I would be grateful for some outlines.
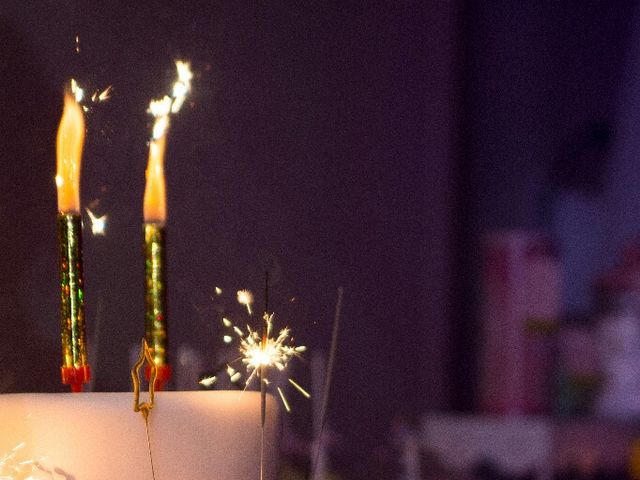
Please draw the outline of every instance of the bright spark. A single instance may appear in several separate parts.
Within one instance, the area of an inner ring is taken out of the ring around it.
[[[72,78],[71,81],[71,92],[75,99],[77,103],[81,103],[84,98],[84,89],[80,86],[76,80]]]
[[[81,104],[82,108],[86,112],[90,111],[88,106],[82,104],[83,101],[88,99],[90,102],[95,103],[104,102],[110,98],[113,87],[109,86],[101,91],[97,90],[89,97],[85,96],[85,91],[76,80],[72,78],[71,81],[71,93],[75,99],[77,103]]]
[[[91,231],[94,236],[99,236],[97,235],[104,236],[106,233],[106,228],[108,216],[106,214],[99,217],[95,216],[89,208],[85,208],[86,211],[91,221]]]
[[[283,404],[287,412],[291,412],[291,410],[288,402],[281,388],[279,387],[277,387],[277,391],[278,391]]]
[[[76,35],[75,37],[75,41],[76,49],[75,47],[76,53],[80,53],[80,46],[79,35]]]
[[[222,294],[222,289],[218,287],[215,287],[215,292],[217,296],[218,294],[218,296]]]
[[[102,102],[107,100],[111,97],[111,93],[113,89],[112,85],[107,87],[101,92],[97,89],[93,94],[91,98],[91,101],[95,103],[98,102]]]
[[[301,394],[307,398],[310,398],[311,396],[309,392],[308,392],[296,382],[293,379],[289,378],[288,380]]]
[[[191,81],[194,75],[191,71],[189,62],[180,61],[176,61],[177,79],[173,86],[171,95],[166,95],[160,99],[152,100],[149,105],[148,111],[155,119],[154,125],[152,131],[152,139],[156,140],[164,136],[169,125],[170,115],[178,113],[191,89]]]
[[[202,385],[208,387],[212,386],[217,381],[217,377],[215,376],[212,376],[204,378],[198,382]]]
[[[101,92],[98,96],[98,101],[101,101],[99,102],[105,101],[110,98],[112,90],[113,90],[112,86],[109,86]]]
[[[245,305],[250,316],[252,314],[251,307],[252,302],[253,304],[253,294],[248,290],[239,290],[237,293],[237,299],[238,303]]]

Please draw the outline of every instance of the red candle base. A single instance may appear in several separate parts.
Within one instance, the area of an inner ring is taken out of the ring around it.
[[[91,378],[90,365],[84,365],[79,367],[61,367],[61,373],[62,383],[66,385],[70,385],[72,392],[76,393],[82,391],[82,385],[89,382]]]
[[[163,391],[166,384],[171,378],[172,373],[170,365],[166,364],[156,366],[157,371],[155,385],[154,387],[155,391]],[[145,376],[148,382],[151,375],[151,367],[148,365],[146,365],[145,370]]]

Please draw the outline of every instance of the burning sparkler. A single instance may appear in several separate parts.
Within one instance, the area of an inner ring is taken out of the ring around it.
[[[192,73],[188,62],[178,61],[176,65],[178,77],[172,88],[172,94],[150,102],[148,111],[155,119],[149,144],[149,150],[144,197],[144,222],[143,226],[144,236],[145,268],[145,336],[153,355],[153,359],[158,369],[157,389],[162,390],[164,383],[171,378],[171,370],[167,355],[168,338],[167,333],[166,304],[165,246],[166,200],[166,184],[164,172],[164,156],[168,129],[171,115],[178,112],[191,88]]]
[[[277,336],[273,336],[273,322],[274,314],[265,313],[263,317],[266,327],[264,336],[249,326],[244,331],[225,316],[222,323],[227,330],[223,338],[225,343],[232,343],[234,338],[238,339],[240,356],[227,366],[227,373],[234,384],[242,378],[242,373],[231,365],[239,361],[245,366],[246,372],[245,389],[249,387],[255,378],[259,378],[266,386],[272,383],[268,377],[268,371],[274,368],[280,372],[284,371],[287,367],[289,362],[295,357],[300,357],[302,353],[306,351],[306,346],[294,346],[290,328],[286,327],[280,330]],[[296,382],[289,378],[288,382],[304,396],[309,399],[310,394]],[[286,410],[290,412],[290,406],[281,387],[275,386]],[[204,386],[212,385],[214,377],[206,377],[199,382]]]
[[[289,327],[282,328],[274,337],[273,313],[269,313],[269,276],[267,271],[265,285],[265,307],[263,317],[262,333],[248,325],[245,330],[237,326],[227,317],[222,317],[222,322],[226,330],[223,340],[229,345],[236,338],[239,343],[238,349],[240,356],[227,365],[227,373],[231,382],[236,384],[242,377],[242,373],[231,365],[236,362],[241,362],[246,369],[245,391],[255,378],[259,378],[260,382],[261,401],[260,478],[262,480],[264,475],[265,421],[266,417],[267,389],[272,383],[269,374],[275,369],[279,372],[283,372],[294,357],[300,357],[307,347],[294,345]],[[237,302],[247,307],[247,312],[251,315],[251,305],[254,299],[253,294],[247,290],[237,290]],[[284,407],[287,412],[291,411],[289,403],[280,385],[275,385],[276,389]],[[289,383],[305,397],[310,399],[310,394],[293,379],[288,378]],[[213,385],[217,379],[214,375],[200,380],[200,384],[206,387]]]

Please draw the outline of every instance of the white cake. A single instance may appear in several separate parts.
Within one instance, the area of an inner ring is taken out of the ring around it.
[[[59,478],[78,480],[152,479],[144,420],[141,414],[133,412],[133,392],[118,393],[38,394],[0,394],[0,456],[21,444],[25,445],[16,453],[17,461],[35,459],[45,466],[65,474]],[[260,476],[260,456],[261,432],[259,392],[215,391],[194,391],[190,392],[157,392],[155,398],[155,406],[149,416],[150,437],[156,480],[175,479],[258,480]],[[277,455],[278,409],[272,396],[267,397],[267,421],[265,427],[265,479],[274,479]]]

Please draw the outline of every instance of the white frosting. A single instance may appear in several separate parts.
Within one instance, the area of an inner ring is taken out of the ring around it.
[[[144,420],[141,414],[133,412],[133,392],[119,393],[41,394],[0,394],[0,457],[22,443],[18,460],[34,459],[74,480],[152,479]],[[195,391],[191,392],[157,392],[155,399],[156,404],[149,416],[150,436],[156,480],[227,479],[259,479],[261,434],[259,392],[216,391]],[[265,427],[265,479],[274,479],[277,455],[278,408],[273,397],[267,396],[267,421]]]

